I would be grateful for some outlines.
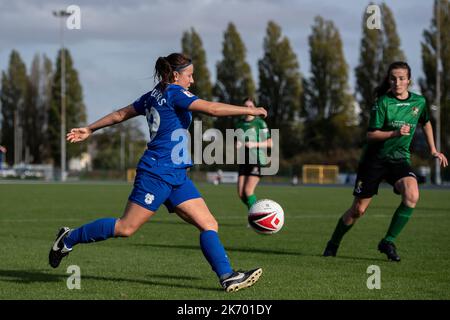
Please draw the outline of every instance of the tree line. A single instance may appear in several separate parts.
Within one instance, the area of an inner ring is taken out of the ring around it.
[[[230,21],[223,35],[222,48],[222,59],[216,63],[216,82],[212,82],[205,51],[199,34],[193,27],[182,34],[181,51],[191,57],[195,66],[195,82],[190,90],[200,97],[240,105],[247,96],[255,97],[259,105],[267,107],[269,115],[267,121],[270,128],[280,128],[281,168],[299,167],[303,163],[337,164],[345,170],[354,170],[357,164],[371,108],[374,102],[374,90],[380,84],[390,63],[399,60],[407,61],[407,56],[402,50],[393,13],[383,2],[380,6],[382,25],[380,29],[369,29],[366,23],[370,16],[366,11],[362,15],[362,32],[359,61],[355,69],[355,92],[351,91],[349,83],[349,68],[344,55],[341,35],[333,21],[319,16],[315,17],[308,40],[310,65],[309,76],[304,76],[298,59],[289,39],[284,35],[280,26],[274,21],[268,22],[263,43],[263,56],[257,61],[258,83],[254,81],[250,65],[246,61],[247,49],[235,25]],[[23,145],[18,153],[21,159],[27,159],[31,162],[50,162],[59,165],[60,52],[57,57],[55,71],[50,60],[45,56],[35,55],[29,75],[18,51],[12,50],[8,70],[2,73],[0,99],[2,110],[1,133],[0,141],[10,150],[14,150],[14,136],[23,137]],[[435,0],[441,2],[440,26],[442,67],[441,84],[441,122],[442,152],[450,154],[450,133],[446,125],[450,119],[450,20],[448,0]],[[136,151],[144,147],[143,134],[134,132],[136,126],[123,125],[120,130],[110,129],[98,135],[93,141],[95,151],[94,164],[106,168],[117,168],[118,149],[120,146],[120,134],[127,133],[127,143],[133,143]],[[418,83],[430,106],[435,103],[436,71],[436,16],[433,8],[433,17],[421,40],[423,76]],[[86,124],[86,115],[81,86],[69,52],[66,48],[67,128]],[[211,118],[194,115],[204,120],[203,127],[215,127],[223,130],[234,127],[235,118]],[[427,161],[425,147],[419,133],[412,146],[424,155],[422,160],[413,158],[413,161]],[[85,151],[86,146],[82,144],[68,146],[68,158],[76,156]],[[8,152],[7,161],[13,164],[15,152]],[[140,153],[127,151],[127,157],[136,158]],[[17,132],[17,123],[21,124],[22,132]],[[117,142],[109,145],[108,140]]]

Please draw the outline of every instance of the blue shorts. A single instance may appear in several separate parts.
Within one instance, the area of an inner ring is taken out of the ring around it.
[[[134,187],[130,195],[128,200],[137,204],[147,209],[155,212],[163,203],[170,212],[174,212],[175,207],[185,201],[201,197],[199,192],[191,180],[186,175],[186,170],[181,171],[179,168],[177,174],[178,176],[183,171],[185,176],[184,179],[180,179],[180,184],[173,184],[161,179],[158,175],[148,171],[138,169],[134,183]]]

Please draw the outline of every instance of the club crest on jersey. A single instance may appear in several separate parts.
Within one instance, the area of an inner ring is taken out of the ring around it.
[[[182,90],[183,93],[190,98],[192,98],[194,95],[188,91],[186,90]]]
[[[415,116],[417,116],[419,112],[419,108],[414,106],[413,108],[412,106],[412,114]]]

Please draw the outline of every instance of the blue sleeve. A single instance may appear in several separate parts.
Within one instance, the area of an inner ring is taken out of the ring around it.
[[[180,109],[187,110],[192,103],[199,98],[187,90],[183,89],[179,89],[181,90],[175,90],[172,97],[172,103],[175,109]]]
[[[143,95],[134,102],[133,101],[133,106],[138,114],[143,115],[145,114],[146,101],[149,94],[150,93],[147,93]]]

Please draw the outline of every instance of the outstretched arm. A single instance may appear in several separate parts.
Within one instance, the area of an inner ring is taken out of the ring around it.
[[[251,108],[238,106],[217,102],[212,102],[200,99],[193,102],[189,107],[189,111],[195,111],[204,113],[216,117],[231,116],[246,115],[261,116],[265,118],[267,115],[267,111],[263,108]]]
[[[72,143],[82,141],[88,138],[95,131],[105,127],[111,126],[115,124],[120,123],[138,115],[133,105],[128,106],[113,112],[109,114],[98,120],[86,127],[78,128],[74,128],[66,135],[66,139]]]
[[[444,167],[448,166],[448,161],[445,155],[437,150],[435,146],[433,131],[433,129],[430,121],[429,121],[424,125],[423,126],[423,131],[425,135],[427,143],[429,147],[431,155],[435,158],[439,159],[440,164]]]

